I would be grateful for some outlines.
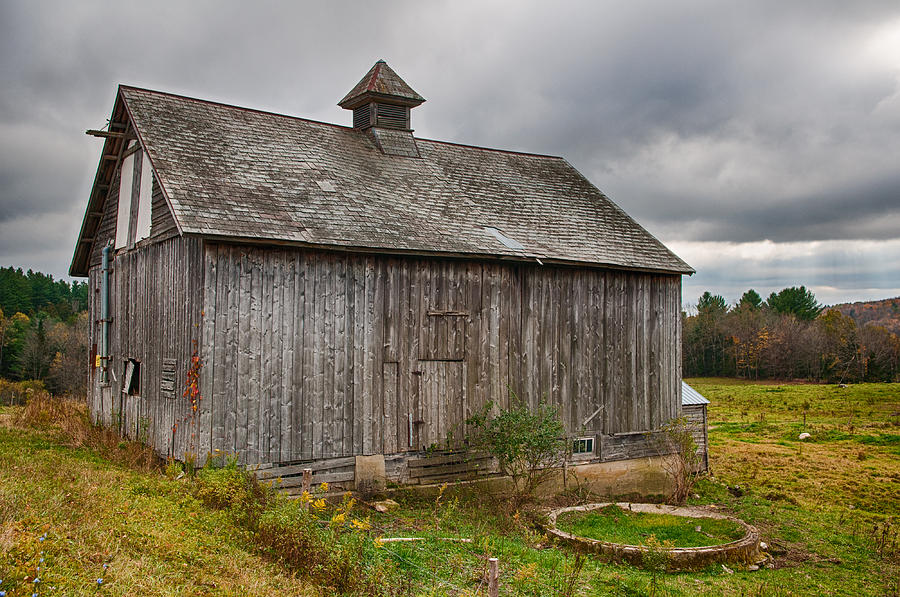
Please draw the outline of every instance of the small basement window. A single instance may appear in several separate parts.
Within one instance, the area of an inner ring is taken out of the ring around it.
[[[594,453],[594,437],[581,437],[573,440],[572,447],[572,455],[590,455]]]
[[[130,358],[125,360],[125,369],[123,379],[123,393],[129,395],[140,396],[140,361]]]

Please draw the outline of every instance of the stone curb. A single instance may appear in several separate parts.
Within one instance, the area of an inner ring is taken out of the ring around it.
[[[636,512],[663,514],[687,517],[725,519],[738,523],[746,530],[745,535],[741,539],[721,545],[681,548],[675,548],[670,551],[669,570],[699,569],[715,563],[730,563],[750,566],[762,559],[759,548],[760,538],[756,528],[735,517],[725,515],[703,507],[681,507],[662,504],[630,503],[618,503],[608,502],[561,508],[551,511],[548,515],[548,524],[543,525],[543,530],[551,537],[582,552],[596,554],[613,561],[624,561],[639,567],[647,548],[642,546],[613,543],[570,534],[555,527],[558,515],[568,512],[584,512],[603,508],[612,505]]]

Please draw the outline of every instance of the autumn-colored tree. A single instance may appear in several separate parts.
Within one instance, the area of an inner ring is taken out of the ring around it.
[[[834,309],[829,309],[818,320],[818,326],[821,331],[819,346],[821,369],[819,377],[828,381],[857,381],[865,378],[865,369],[861,354],[856,325],[853,319]]]
[[[728,370],[730,363],[724,351],[730,339],[725,332],[724,323],[727,312],[727,306],[724,298],[719,295],[713,295],[707,291],[700,298],[697,304],[697,314],[685,328],[684,333],[691,348],[689,355],[691,362],[689,369],[701,375],[719,375],[730,374]]]
[[[900,338],[883,327],[869,324],[864,326],[859,330],[860,344],[860,353],[864,363],[867,379],[880,380],[889,380],[896,379],[898,372],[898,361],[900,361]]]
[[[85,394],[88,374],[89,350],[88,343],[89,321],[88,313],[84,311],[77,316],[71,324],[56,321],[50,328],[47,335],[50,343],[56,350],[49,368],[49,378],[48,388],[55,393],[63,393],[79,396]]]
[[[900,381],[900,337],[889,328],[872,324],[862,325],[847,313],[857,310],[867,316],[875,309],[881,319],[889,315],[894,299],[879,301],[873,310],[869,304],[844,305],[845,314],[833,309],[808,320],[811,313],[821,311],[813,294],[801,286],[782,290],[769,296],[770,305],[758,301],[759,295],[749,289],[734,307],[728,310],[722,297],[706,291],[697,303],[697,315],[683,315],[683,370],[685,375],[735,375],[746,378],[805,379],[824,381]],[[899,319],[887,319],[892,324],[900,324]]]
[[[731,311],[727,327],[730,331],[733,345],[732,350],[736,372],[740,377],[759,379],[761,359],[763,353],[768,347],[770,336],[770,331],[767,322],[767,314],[758,307],[750,303],[742,301]]]

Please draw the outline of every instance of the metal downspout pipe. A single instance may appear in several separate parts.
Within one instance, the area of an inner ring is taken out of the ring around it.
[[[108,370],[109,360],[109,325],[110,321],[109,312],[109,257],[112,246],[111,242],[102,248],[101,275],[101,287],[100,320],[101,326],[100,349],[100,364],[101,368],[100,377],[100,384],[109,384],[109,374]]]

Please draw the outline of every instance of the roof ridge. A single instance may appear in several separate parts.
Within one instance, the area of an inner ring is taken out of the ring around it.
[[[426,138],[419,137],[415,137],[417,142],[421,141],[459,147],[517,155],[554,159],[565,160],[563,156],[516,150],[497,148],[457,142]]]
[[[207,99],[176,93],[168,92],[126,84],[119,84],[119,88],[128,89],[205,104],[265,115],[281,117],[288,119],[329,126],[350,131],[357,131],[351,126],[337,124],[273,111],[247,107],[225,102]],[[480,150],[519,155],[565,160],[564,156],[484,146],[466,143],[421,137],[415,137],[416,141],[421,141]]]
[[[369,91],[374,91],[375,84],[381,69],[381,64],[386,64],[383,60],[379,60],[374,66],[372,70],[372,75],[369,79],[366,89]]]
[[[123,84],[119,84],[120,89],[127,89],[186,100],[195,102],[205,104],[265,115],[274,116],[316,124],[319,124],[346,130],[353,131],[353,127],[329,122],[312,119],[294,115],[243,106],[235,104],[215,100],[205,99],[187,95],[156,90],[143,87]]]

